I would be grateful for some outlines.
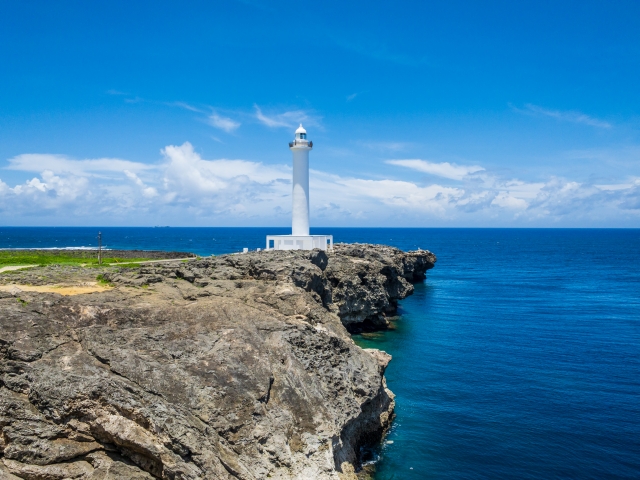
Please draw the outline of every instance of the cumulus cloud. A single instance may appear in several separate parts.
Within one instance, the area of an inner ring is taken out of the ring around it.
[[[78,160],[58,155],[21,155],[11,159],[10,169],[29,173],[39,169],[37,174],[15,185],[9,185],[0,179],[0,221],[16,224],[15,219],[24,218],[56,219],[55,223],[106,224],[111,223],[213,225],[287,225],[291,209],[291,168],[287,165],[269,165],[245,159],[203,158],[189,142],[179,145],[169,145],[161,150],[161,158],[152,165],[116,159],[90,159]],[[536,182],[501,177],[478,166],[466,166],[415,160],[391,160],[396,165],[460,183],[444,185],[432,180],[369,178],[362,176],[344,176],[316,170],[311,171],[311,214],[327,225],[391,225],[422,226],[436,224],[489,224],[496,219],[528,225],[532,222],[551,224],[585,218],[593,224],[593,218],[640,218],[640,178],[628,178],[618,183],[596,185],[555,177]]]
[[[498,194],[496,192],[488,191],[483,191],[485,192],[472,193],[458,200],[455,204],[456,208],[468,213],[480,211],[486,209],[492,205]]]
[[[461,166],[447,162],[437,163],[419,159],[400,159],[396,160],[388,160],[386,163],[394,165],[401,166],[432,175],[455,180],[461,180],[468,175],[485,170],[484,168],[479,166]]]
[[[228,133],[235,131],[241,124],[235,121],[230,118],[221,116],[215,113],[214,113],[208,117],[208,123],[214,127],[222,130]]]
[[[229,181],[245,178],[260,184],[271,184],[275,181],[279,181],[284,179],[289,180],[291,175],[290,167],[278,166],[266,166],[261,163],[243,160],[231,160],[227,159],[209,160],[202,159],[189,142],[185,142],[182,146],[168,146],[161,150],[167,161],[165,165],[165,182],[180,182],[184,185],[202,191],[217,191],[227,187]]]
[[[134,173],[128,170],[124,170],[124,174],[130,179],[138,186],[139,186],[142,192],[145,197],[152,198],[158,195],[157,190],[153,187],[149,187]]]
[[[553,178],[543,186],[533,201],[529,203],[528,208],[532,210],[540,210],[543,214],[558,216],[576,212],[581,210],[590,209],[591,205],[602,201],[604,193],[595,187],[572,181],[565,181],[559,178]]]
[[[624,209],[629,210],[636,210],[640,211],[640,179],[636,179],[632,185],[629,188],[622,191],[620,207]]]
[[[577,111],[564,111],[548,109],[546,108],[531,104],[526,104],[523,109],[518,108],[511,105],[512,109],[517,112],[532,115],[540,115],[554,118],[563,121],[582,124],[594,127],[608,129],[612,127],[610,123]]]
[[[16,186],[10,190],[17,195],[22,195],[26,197],[36,197],[43,193],[50,199],[54,198],[62,202],[75,200],[81,195],[86,192],[88,185],[87,179],[81,177],[69,176],[64,178],[54,174],[52,171],[46,170],[42,173],[40,178],[34,178]]]
[[[173,205],[188,205],[190,209],[201,212],[207,216],[217,216],[230,214],[241,217],[267,215],[273,215],[274,206],[282,206],[281,198],[290,195],[291,168],[283,165],[269,166],[257,162],[227,159],[205,160],[195,151],[190,142],[178,146],[167,146],[161,151],[165,157],[163,183],[166,201]]]
[[[349,192],[351,196],[367,197],[378,200],[389,206],[404,207],[428,211],[444,211],[443,206],[449,199],[459,197],[464,193],[461,189],[445,187],[438,185],[419,186],[411,182],[388,180],[373,180],[353,178],[340,180],[337,184],[345,186],[345,193]]]
[[[500,192],[496,193],[490,205],[516,211],[520,210],[524,210],[529,206],[526,200],[513,195],[505,191]]]
[[[39,178],[35,177],[15,186],[10,187],[0,180],[0,214],[4,219],[5,224],[9,221],[13,224],[17,224],[22,217],[49,216],[62,214],[58,221],[65,222],[64,214],[84,216],[88,214],[86,201],[94,195],[90,188],[90,183],[87,178],[70,175],[57,175],[50,171],[46,170],[41,173]]]
[[[375,219],[379,220],[407,215],[418,215],[427,214],[441,217],[446,214],[450,202],[464,193],[461,189],[446,187],[439,185],[433,185],[421,186],[411,182],[386,179],[367,179],[352,177],[344,177],[319,171],[312,171],[310,185],[313,193],[312,202],[318,202],[326,207],[328,204],[327,200],[334,200],[334,204],[341,208],[332,208],[333,220],[353,218],[364,220],[369,219]]]

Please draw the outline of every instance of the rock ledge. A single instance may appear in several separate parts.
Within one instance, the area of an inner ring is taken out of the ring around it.
[[[345,479],[354,478],[361,445],[379,440],[392,418],[394,402],[383,375],[391,356],[377,350],[363,350],[354,344],[346,329],[383,328],[400,300],[414,291],[411,283],[421,280],[437,259],[429,251],[405,252],[389,247],[355,244],[335,246],[335,252],[259,252],[153,265],[107,273],[103,276],[116,287],[111,291],[63,297],[54,293],[0,292],[0,478],[47,479],[153,479]],[[38,268],[28,274],[38,276]]]

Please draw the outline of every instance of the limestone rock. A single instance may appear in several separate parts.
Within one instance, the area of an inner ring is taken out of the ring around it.
[[[7,459],[3,459],[3,462],[8,471],[19,478],[27,480],[61,480],[83,478],[90,478],[93,470],[90,464],[81,460],[69,463],[51,464],[42,466],[38,465],[26,464],[12,460]]]
[[[189,287],[205,287],[213,280],[241,280],[251,279],[292,283],[308,292],[317,294],[324,307],[339,315],[344,325],[351,332],[384,328],[388,325],[387,318],[396,313],[398,301],[413,293],[413,283],[424,279],[427,270],[433,268],[436,261],[435,255],[425,250],[405,252],[393,247],[367,244],[336,244],[333,252],[315,251],[266,251],[201,259],[185,263],[144,267],[134,273],[128,272],[104,275],[112,282],[127,285],[139,285],[156,283],[163,279],[176,278],[186,281],[175,284],[185,299],[195,300],[199,292]]]
[[[334,252],[260,252],[125,269],[108,274],[116,287],[112,291],[63,297],[54,293],[30,293],[29,302],[19,303],[10,295],[0,297],[0,477],[31,479],[153,479],[354,479],[361,445],[378,440],[391,421],[394,402],[383,375],[391,356],[376,350],[364,350],[355,345],[344,326],[381,325],[400,299],[412,292],[411,282],[421,279],[436,260],[429,252],[406,253],[388,247],[359,245],[337,245]]]

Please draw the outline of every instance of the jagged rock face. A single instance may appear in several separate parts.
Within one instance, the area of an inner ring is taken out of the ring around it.
[[[108,276],[117,282],[138,286],[158,282],[167,277],[184,279],[195,287],[204,287],[213,279],[235,280],[248,279],[288,281],[305,290],[316,294],[326,308],[339,315],[346,328],[351,332],[380,329],[388,325],[387,316],[395,314],[399,300],[413,293],[413,283],[424,280],[427,270],[433,268],[437,258],[433,253],[423,250],[407,252],[388,246],[365,244],[336,244],[333,252],[328,254],[322,251],[282,251],[260,252],[203,259],[186,263],[178,268],[170,265],[143,268],[134,275],[126,274]],[[196,299],[197,291],[192,289],[192,297]],[[189,288],[185,287],[183,290],[187,298]]]
[[[391,420],[394,395],[385,387],[384,370],[391,357],[377,350],[364,351],[354,344],[337,314],[358,320],[390,312],[396,301],[412,291],[409,282],[420,278],[436,259],[426,252],[406,253],[384,247],[340,246],[328,257],[322,252],[262,252],[120,271],[110,277],[116,288],[108,292],[63,297],[56,294],[0,293],[0,478],[47,479],[85,478],[242,479],[352,479],[361,443],[379,437]],[[371,295],[371,301],[357,303],[357,293]]]
[[[431,252],[425,251],[404,252],[392,247],[361,244],[341,244],[336,247],[336,252],[325,271],[332,293],[332,300],[343,323],[351,332],[363,329],[379,329],[387,326],[386,316],[395,314],[399,300],[413,293],[413,282],[424,280],[426,271],[434,266],[437,258]]]

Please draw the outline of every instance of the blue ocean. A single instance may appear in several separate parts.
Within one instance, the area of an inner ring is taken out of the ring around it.
[[[388,331],[356,336],[359,345],[382,349],[394,356],[387,370],[388,387],[396,394],[396,420],[382,447],[372,454],[376,461],[376,480],[403,479],[640,479],[640,230],[590,229],[354,229],[322,228],[311,233],[333,233],[336,242],[384,243],[404,249],[429,249],[438,255],[438,262],[423,284],[416,285],[414,295],[401,302],[400,315]],[[227,253],[264,246],[264,235],[289,233],[285,228],[0,228],[0,248],[95,247],[99,229],[108,248],[183,250],[203,255]]]

